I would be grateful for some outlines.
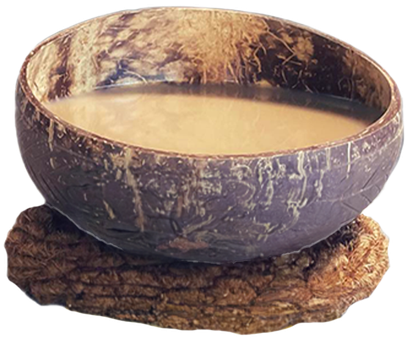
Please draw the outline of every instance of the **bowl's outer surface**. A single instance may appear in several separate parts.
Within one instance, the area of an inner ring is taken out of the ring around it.
[[[155,60],[157,73],[167,79],[173,74],[180,83],[222,82],[227,79],[246,85],[267,82],[275,86],[290,87],[354,98],[373,106],[387,110],[383,117],[361,134],[340,142],[280,153],[237,156],[198,156],[152,151],[104,139],[67,124],[51,114],[39,103],[43,100],[66,96],[88,87],[90,82],[80,82],[74,64],[79,62],[75,50],[76,35],[85,34],[83,29],[75,29],[49,40],[56,45],[54,53],[48,54],[41,49],[28,57],[20,75],[16,96],[16,120],[21,154],[30,175],[49,205],[66,215],[78,226],[101,240],[130,252],[209,262],[225,262],[240,261],[292,252],[319,241],[354,219],[378,195],[397,162],[403,144],[403,128],[400,98],[397,88],[384,72],[357,51],[330,38],[278,19],[230,11],[209,11],[189,9],[190,16],[223,15],[235,24],[236,16],[246,22],[260,30],[257,43],[249,37],[241,38],[252,51],[240,55],[240,68],[236,63],[237,54],[232,54],[233,62],[227,66],[216,57],[212,71],[193,70],[189,53],[178,41]],[[115,73],[106,73],[104,81],[96,77],[94,86],[120,83],[125,79],[155,78],[152,65],[133,66],[141,73],[130,77],[132,66],[116,59],[120,52],[134,58],[145,55],[133,41],[140,34],[142,41],[149,39],[165,19],[172,25],[172,9],[153,9],[134,13],[119,14],[104,27],[104,51],[95,56],[96,63],[115,63]],[[130,28],[141,15],[149,16],[144,30],[140,28],[124,35],[117,34]],[[40,54],[38,65],[52,64],[48,70],[30,65],[30,57]],[[197,58],[208,57],[200,48]],[[98,39],[94,37],[90,43],[98,47]],[[88,40],[81,36],[82,44],[87,47]],[[293,66],[286,66],[290,60],[294,61]],[[228,45],[223,41],[217,48]]]

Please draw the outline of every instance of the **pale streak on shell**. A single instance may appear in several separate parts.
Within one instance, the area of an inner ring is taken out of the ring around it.
[[[323,178],[326,171],[324,169],[320,169],[320,174],[319,178],[315,184],[317,195],[318,198],[321,198],[322,194],[323,187]]]
[[[349,175],[351,168],[351,151],[352,143],[353,142],[349,141],[347,143],[347,173],[346,177],[349,177]]]
[[[144,227],[145,222],[144,213],[142,208],[142,204],[140,195],[140,191],[137,180],[135,178],[133,173],[130,168],[132,159],[132,151],[130,148],[126,148],[124,154],[124,164],[126,179],[127,184],[132,188],[134,195],[135,212],[138,216],[136,220],[136,223],[143,233]]]
[[[206,220],[200,223],[194,225],[188,226],[190,227],[185,228],[184,232],[184,236],[188,236],[192,233],[204,226],[211,223],[211,222],[216,219],[211,215],[210,214]]]
[[[305,195],[307,184],[307,176],[305,168],[304,170],[304,165],[305,153],[301,151],[297,155],[297,166],[298,174],[293,173],[290,178],[293,179],[302,180],[302,184],[301,189],[290,191],[289,196],[287,203],[288,207],[288,211],[291,211],[293,216],[292,221],[288,224],[284,225],[278,232],[283,232],[289,229],[296,224],[299,219],[300,213],[300,209],[306,206],[308,199]]]
[[[108,203],[104,200],[103,199],[103,203],[106,210],[108,214],[110,219],[115,219],[116,217],[114,212]]]
[[[270,159],[264,158],[262,158],[262,159],[258,161],[258,181],[261,186],[264,180],[263,174],[264,170],[267,174],[266,176],[267,180],[266,191],[266,196],[258,203],[262,205],[267,209],[268,209],[272,203],[272,201],[274,193],[274,188],[273,181],[277,176],[278,175],[273,173],[273,167]]]
[[[115,178],[117,181],[121,179],[122,175],[122,173],[121,169],[117,169]]]
[[[326,169],[329,170],[331,169],[331,151],[329,147],[327,147],[325,148],[326,156]]]
[[[48,143],[50,151],[53,151],[54,135],[54,120],[50,119],[49,123],[48,132]]]

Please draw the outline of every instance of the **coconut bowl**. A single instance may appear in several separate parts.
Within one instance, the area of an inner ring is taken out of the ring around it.
[[[228,10],[168,7],[121,12],[93,19],[59,32],[37,46],[25,60],[19,76],[16,93],[16,120],[20,149],[27,170],[49,206],[67,216],[76,226],[104,242],[132,253],[191,261],[219,263],[244,261],[298,251],[325,238],[357,217],[379,194],[398,161],[403,142],[403,128],[400,95],[395,83],[379,65],[363,53],[347,44],[310,28],[270,16]],[[235,83],[245,87],[268,86],[341,97],[362,103],[383,114],[359,133],[345,138],[303,148],[242,155],[196,155],[149,149],[108,139],[67,123],[47,109],[46,103],[53,100],[89,92],[102,87],[154,83],[160,82],[191,85]]]

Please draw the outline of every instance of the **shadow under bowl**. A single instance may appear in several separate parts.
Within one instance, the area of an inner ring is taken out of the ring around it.
[[[129,252],[192,261],[220,263],[242,261],[294,252],[320,241],[357,217],[379,194],[398,160],[403,142],[403,129],[400,95],[394,82],[380,66],[360,51],[334,38],[302,25],[269,16],[221,9],[177,8],[167,7],[121,12],[95,18],[62,31],[44,41],[30,53],[21,69],[16,92],[16,120],[20,150],[29,174],[49,205],[64,214],[81,229],[103,241]],[[334,96],[357,101],[383,113],[379,118],[360,133],[339,140],[297,149],[240,155],[198,155],[155,150],[108,139],[65,122],[46,107],[46,102],[93,91],[97,88],[145,83],[206,84],[237,84],[245,87],[268,86]]]

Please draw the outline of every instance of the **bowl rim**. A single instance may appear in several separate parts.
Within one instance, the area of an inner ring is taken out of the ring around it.
[[[193,159],[219,160],[268,158],[299,153],[339,147],[370,136],[388,126],[402,111],[402,102],[399,90],[395,82],[384,68],[362,51],[347,43],[311,27],[295,22],[270,15],[247,11],[208,7],[172,6],[158,6],[156,7],[146,7],[134,10],[125,10],[113,12],[91,18],[61,30],[40,42],[26,57],[20,70],[17,85],[20,85],[23,92],[26,97],[40,114],[85,138],[91,139],[95,142],[132,150],[138,154],[149,153],[164,157]],[[276,20],[313,33],[353,51],[368,62],[373,65],[388,83],[390,94],[390,101],[388,106],[379,118],[358,133],[340,139],[328,141],[299,148],[294,148],[256,153],[234,154],[210,154],[177,152],[144,147],[108,138],[79,127],[62,119],[51,111],[40,101],[34,95],[28,83],[27,76],[27,69],[31,59],[40,49],[71,31],[77,31],[81,29],[92,21],[117,15],[142,12],[153,10],[165,10],[174,11],[178,10],[209,11],[229,12],[233,13]]]

